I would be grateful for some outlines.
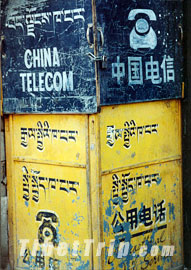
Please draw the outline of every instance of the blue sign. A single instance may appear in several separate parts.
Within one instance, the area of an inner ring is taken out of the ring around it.
[[[104,46],[100,54],[107,56],[107,64],[108,68],[100,70],[101,90],[101,105],[128,103],[146,101],[166,99],[181,98],[182,78],[182,54],[181,39],[182,6],[182,1],[178,0],[156,0],[130,0],[126,1],[118,0],[111,1],[103,0],[96,0],[97,10],[98,26],[102,28],[105,42]]]
[[[94,113],[98,111],[97,106],[167,99],[181,98],[182,78],[182,49],[181,42],[182,26],[182,0],[115,0],[111,1],[105,0],[96,0],[95,10],[90,0],[54,0],[23,1],[15,0],[14,4],[8,3],[3,9],[4,56],[2,60],[3,82],[3,107],[4,113]],[[98,68],[98,80],[100,92],[100,97],[96,97],[96,86],[95,61]],[[96,12],[97,26],[93,25],[92,12]],[[93,27],[97,32],[98,42],[94,42]],[[95,45],[99,55],[94,55]],[[96,103],[100,98],[101,104]]]
[[[97,111],[94,64],[87,55],[92,49],[90,49],[86,38],[86,32],[89,24],[92,23],[92,10],[91,1],[87,0],[83,1],[79,0],[53,0],[51,1],[43,0],[16,1],[8,3],[5,9],[3,20],[5,41],[5,56],[3,59],[3,105],[4,113],[45,113],[54,112],[77,113],[85,112],[92,113]]]

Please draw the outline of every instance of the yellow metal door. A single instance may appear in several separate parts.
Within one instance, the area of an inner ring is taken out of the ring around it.
[[[146,269],[153,270],[179,269],[183,265],[182,220],[182,175],[181,164],[182,160],[181,153],[181,114],[180,101],[167,101],[151,102],[145,103],[103,107],[100,116],[100,121],[101,181],[101,195],[100,202],[102,214],[101,223],[101,230],[102,240],[105,244],[105,248],[102,255],[102,269],[125,269],[142,270]]]
[[[13,269],[85,269],[89,269],[158,270],[179,269],[183,265],[182,246],[182,196],[181,115],[180,100],[171,100],[125,105],[102,107],[100,113],[93,115],[14,115],[7,117],[6,124],[7,172],[8,180],[10,243],[10,256]]]
[[[85,239],[91,239],[90,203],[89,188],[89,168],[88,145],[88,116],[55,115],[31,116],[15,115],[17,116],[9,116],[6,122],[7,156],[7,161],[9,204],[10,243],[11,255],[13,269],[88,269],[92,267],[91,252],[84,254],[86,244]],[[44,253],[43,246],[47,253]]]

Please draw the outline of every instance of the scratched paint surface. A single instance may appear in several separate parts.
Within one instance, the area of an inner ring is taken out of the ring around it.
[[[85,169],[75,168],[69,168],[58,166],[30,163],[16,162],[14,169],[15,173],[16,203],[16,234],[17,247],[16,260],[18,269],[89,269],[90,265],[90,258],[84,255],[84,244],[83,239],[89,239],[88,207],[86,173]],[[54,248],[52,254],[44,257],[38,249],[35,255],[31,255],[35,238],[39,243],[51,243]],[[18,239],[28,239],[29,241],[25,249],[25,256],[19,256],[21,246]],[[64,242],[67,243],[67,253],[63,256],[63,248],[58,252],[56,248]],[[72,254],[73,246],[74,241],[79,241],[79,248],[76,256]]]
[[[161,102],[161,101],[138,104],[131,104],[127,105],[103,107],[101,115],[101,146],[102,156],[101,160],[102,172],[122,167],[140,164],[147,162],[156,162],[167,159],[174,158],[181,155],[180,136],[181,136],[180,129],[180,102],[175,100],[171,101]]]
[[[111,1],[103,0],[96,1],[97,15],[97,22],[99,27],[102,27],[105,43],[103,47],[100,51],[100,55],[104,55],[108,57],[107,69],[100,70],[101,86],[101,105],[118,104],[151,100],[156,100],[176,98],[181,98],[181,91],[182,49],[180,43],[180,32],[179,25],[181,24],[183,15],[182,1],[177,0],[173,1],[153,0],[130,0],[126,1],[122,0],[115,0]]]
[[[127,269],[142,270],[146,269],[151,270],[155,269],[166,270],[178,266],[182,264],[182,219],[181,215],[182,211],[181,204],[182,197],[181,188],[181,165],[180,161],[172,161],[170,162],[133,169],[121,171],[106,175],[102,177],[102,192],[103,220],[102,228],[103,230],[103,239],[107,244],[107,248],[102,259],[104,269],[120,269],[129,270]],[[121,240],[129,243],[129,250],[128,255],[118,259],[118,248]],[[163,246],[174,246],[173,256],[162,256]],[[113,256],[109,255],[109,247],[111,238],[115,240],[115,246]],[[145,258],[140,256],[140,248],[145,245],[148,247]],[[151,256],[151,247],[158,245],[159,249],[155,256]]]
[[[2,8],[7,12],[3,13],[4,37],[4,48],[5,56],[2,63],[3,77],[4,113],[36,113],[40,112],[87,113],[93,113],[97,111],[94,61],[89,60],[87,53],[93,53],[93,48],[89,47],[86,37],[88,25],[92,23],[92,12],[91,1],[74,0],[60,1],[62,0],[52,1],[43,0],[35,1],[12,1]],[[124,1],[120,0],[110,1],[98,0],[96,4],[97,14],[97,25],[102,29],[104,40],[104,47],[99,44],[99,56],[107,56],[107,68],[100,68],[101,105],[119,104],[153,100],[181,98],[182,66],[182,52],[179,27],[182,21],[182,1],[147,1]],[[100,28],[97,35],[99,40]],[[90,33],[91,42],[92,38]]]
[[[39,116],[35,115],[30,115],[30,117],[26,115],[18,116],[13,117],[14,133],[14,156],[19,157],[33,159],[38,159],[51,162],[66,162],[71,164],[86,165],[86,140],[87,136],[86,132],[87,128],[87,116],[77,115],[65,115],[64,117],[61,115],[43,115]]]
[[[4,11],[2,20],[4,27],[3,31],[4,37],[4,50],[5,56],[2,61],[3,79],[4,113],[14,113],[63,112],[67,113],[86,112],[96,112],[97,108],[96,104],[94,64],[87,55],[88,52],[94,52],[89,47],[86,37],[87,24],[92,23],[92,12],[91,1],[85,0],[72,0],[63,1],[59,0],[53,1],[42,0],[14,1],[13,0],[3,6]]]

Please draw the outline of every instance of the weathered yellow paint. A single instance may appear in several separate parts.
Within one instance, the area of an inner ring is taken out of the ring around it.
[[[52,162],[59,162],[64,165],[64,164],[68,165],[73,166],[77,165],[86,166],[86,141],[87,121],[87,117],[80,115],[76,116],[66,115],[64,117],[61,115],[41,115],[40,117],[37,115],[19,115],[13,118],[14,132],[14,157],[26,158],[30,160],[37,159],[52,163]]]
[[[146,163],[160,162],[162,160],[176,159],[181,157],[181,148],[180,139],[181,135],[180,118],[181,113],[180,110],[180,103],[176,100],[171,101],[155,102],[150,102],[146,103],[104,107],[102,110],[100,123],[101,129],[101,149],[102,153],[101,158],[101,162],[102,172],[105,173],[116,169],[134,166],[140,166]]]
[[[16,228],[15,223],[16,217],[15,213],[16,205],[16,200],[14,176],[14,172],[13,165],[14,167],[13,160],[13,149],[14,143],[13,138],[12,115],[11,115],[7,118],[5,118],[5,129],[6,137],[5,135],[6,151],[6,165],[7,185],[8,206],[8,222],[9,228],[8,232],[9,242],[9,261],[12,268],[13,270],[15,265],[14,265],[16,250],[16,240],[15,242],[16,234]]]
[[[75,256],[72,256],[73,242],[81,240],[80,247],[81,252],[85,250],[84,239],[90,239],[88,212],[88,202],[86,176],[86,170],[79,168],[67,168],[60,166],[55,166],[40,164],[16,162],[15,165],[15,176],[16,174],[15,184],[17,197],[16,202],[16,229],[17,233],[16,237],[16,241],[18,244],[20,239],[29,239],[28,249],[32,253],[32,247],[34,243],[34,239],[38,239],[38,232],[43,223],[46,218],[47,213],[54,213],[58,220],[57,222],[49,222],[57,231],[58,239],[58,244],[64,242],[68,244],[68,250],[70,250],[66,256],[61,257],[56,253],[54,258],[61,261],[60,267],[62,268],[66,267],[67,263],[71,262],[73,268],[82,267],[82,265],[90,265],[90,257],[84,257],[82,253],[80,260],[75,261]],[[23,257],[18,256],[21,249],[17,248],[17,267],[23,267],[27,265],[23,263]],[[41,216],[41,221],[36,220],[39,212],[43,212]],[[52,232],[50,232],[50,237],[44,237],[44,239],[51,240],[52,236]],[[44,234],[49,225],[44,225]],[[47,264],[45,269],[49,269]]]
[[[107,248],[103,258],[103,269],[133,269],[137,270],[144,269],[152,270],[157,269],[172,269],[183,264],[182,257],[182,213],[181,202],[182,198],[181,185],[181,161],[172,161],[170,162],[121,171],[106,175],[102,177],[102,200],[104,220],[102,224],[104,233],[104,240],[109,248],[111,238],[115,240],[114,256],[109,256]],[[119,258],[119,247],[120,239],[129,243],[129,250],[124,258]],[[174,255],[170,257],[161,256],[164,246],[174,246]],[[147,246],[147,256],[141,257],[139,252],[142,246]],[[159,245],[159,251],[155,253],[156,257],[151,256],[151,247]]]
[[[102,240],[101,234],[101,230],[100,226],[102,215],[102,210],[100,198],[101,194],[101,190],[100,181],[101,178],[100,159],[101,154],[100,149],[100,128],[99,130],[100,124],[100,117],[98,113],[97,115],[93,115],[89,117],[89,144],[90,152],[89,150],[90,160],[90,181],[91,203],[91,207],[92,229],[92,236],[94,241],[93,250],[93,263],[94,269],[101,269],[101,256],[96,256],[97,252],[98,243]]]
[[[18,115],[8,116],[6,120],[6,137],[7,169],[9,204],[9,222],[10,256],[12,269],[30,269],[33,265],[35,270],[40,269],[34,266],[35,256],[28,255],[20,256],[21,245],[18,240],[28,239],[26,252],[32,252],[34,240],[38,238],[38,232],[43,223],[47,225],[43,232],[47,234],[44,239],[53,244],[51,236],[51,225],[56,229],[59,244],[65,242],[69,245],[67,256],[60,256],[57,252],[57,245],[54,246],[53,254],[44,258],[47,270],[50,257],[60,261],[60,269],[91,269],[102,270],[106,269],[139,270],[165,270],[182,264],[182,194],[181,185],[182,181],[181,170],[181,118],[180,101],[166,101],[103,107],[100,113],[91,116],[85,115]],[[108,255],[109,240],[118,239],[122,227],[125,233],[125,240],[131,242],[130,250],[135,249],[135,255],[139,252],[140,247],[145,239],[150,240],[154,239],[159,242],[159,246],[166,245],[175,245],[176,252],[173,257],[165,260],[154,261],[153,257],[149,257],[149,266],[146,258],[140,258],[132,257],[132,252],[127,258],[117,259]],[[135,227],[131,229],[131,224],[127,222],[127,211],[134,209],[139,212],[145,207],[151,214],[151,224],[147,226],[138,221]],[[165,220],[156,220],[155,208],[161,205],[165,210]],[[92,239],[95,243],[91,246],[89,256],[85,256],[85,239]],[[74,241],[79,241],[78,257],[72,255],[72,249]],[[106,241],[106,247],[102,252],[102,256],[97,256],[99,243]],[[145,235],[139,234],[144,231],[148,231]],[[27,262],[27,258],[31,260],[30,266]],[[118,220],[113,220],[116,213]],[[156,227],[161,228],[155,232]],[[137,265],[132,269],[133,264]]]
[[[54,227],[57,232],[58,239],[58,246],[64,242],[68,245],[68,253],[64,256],[60,256],[55,245],[53,254],[45,257],[45,269],[49,269],[48,265],[50,257],[60,261],[60,268],[65,269],[70,264],[73,269],[77,268],[82,269],[92,266],[92,258],[91,249],[88,256],[84,256],[85,248],[85,244],[84,240],[92,238],[90,211],[89,176],[88,116],[73,116],[33,115],[29,116],[21,115],[10,116],[6,121],[6,141],[7,154],[9,202],[10,246],[15,245],[10,254],[11,258],[12,269],[21,269],[29,266],[29,261],[31,266],[35,264],[35,257],[30,255],[33,249],[34,240],[38,238],[38,233],[39,229],[42,224],[52,224],[46,226],[43,232],[45,233],[48,226]],[[27,249],[28,255],[23,257],[20,253],[22,245],[18,242],[23,239],[27,239]],[[74,241],[79,241],[79,251],[77,259],[72,253]],[[50,236],[44,237],[48,242],[52,243],[52,231],[49,229]],[[57,219],[56,222],[51,221],[51,215]],[[40,211],[41,222],[37,217]]]

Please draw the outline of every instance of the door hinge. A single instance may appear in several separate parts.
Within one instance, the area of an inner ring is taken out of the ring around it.
[[[185,85],[183,81],[182,84],[182,98],[183,100],[185,96],[184,93]]]
[[[5,53],[5,38],[2,34],[2,36],[0,36],[0,54],[2,58],[5,58],[6,54]]]

